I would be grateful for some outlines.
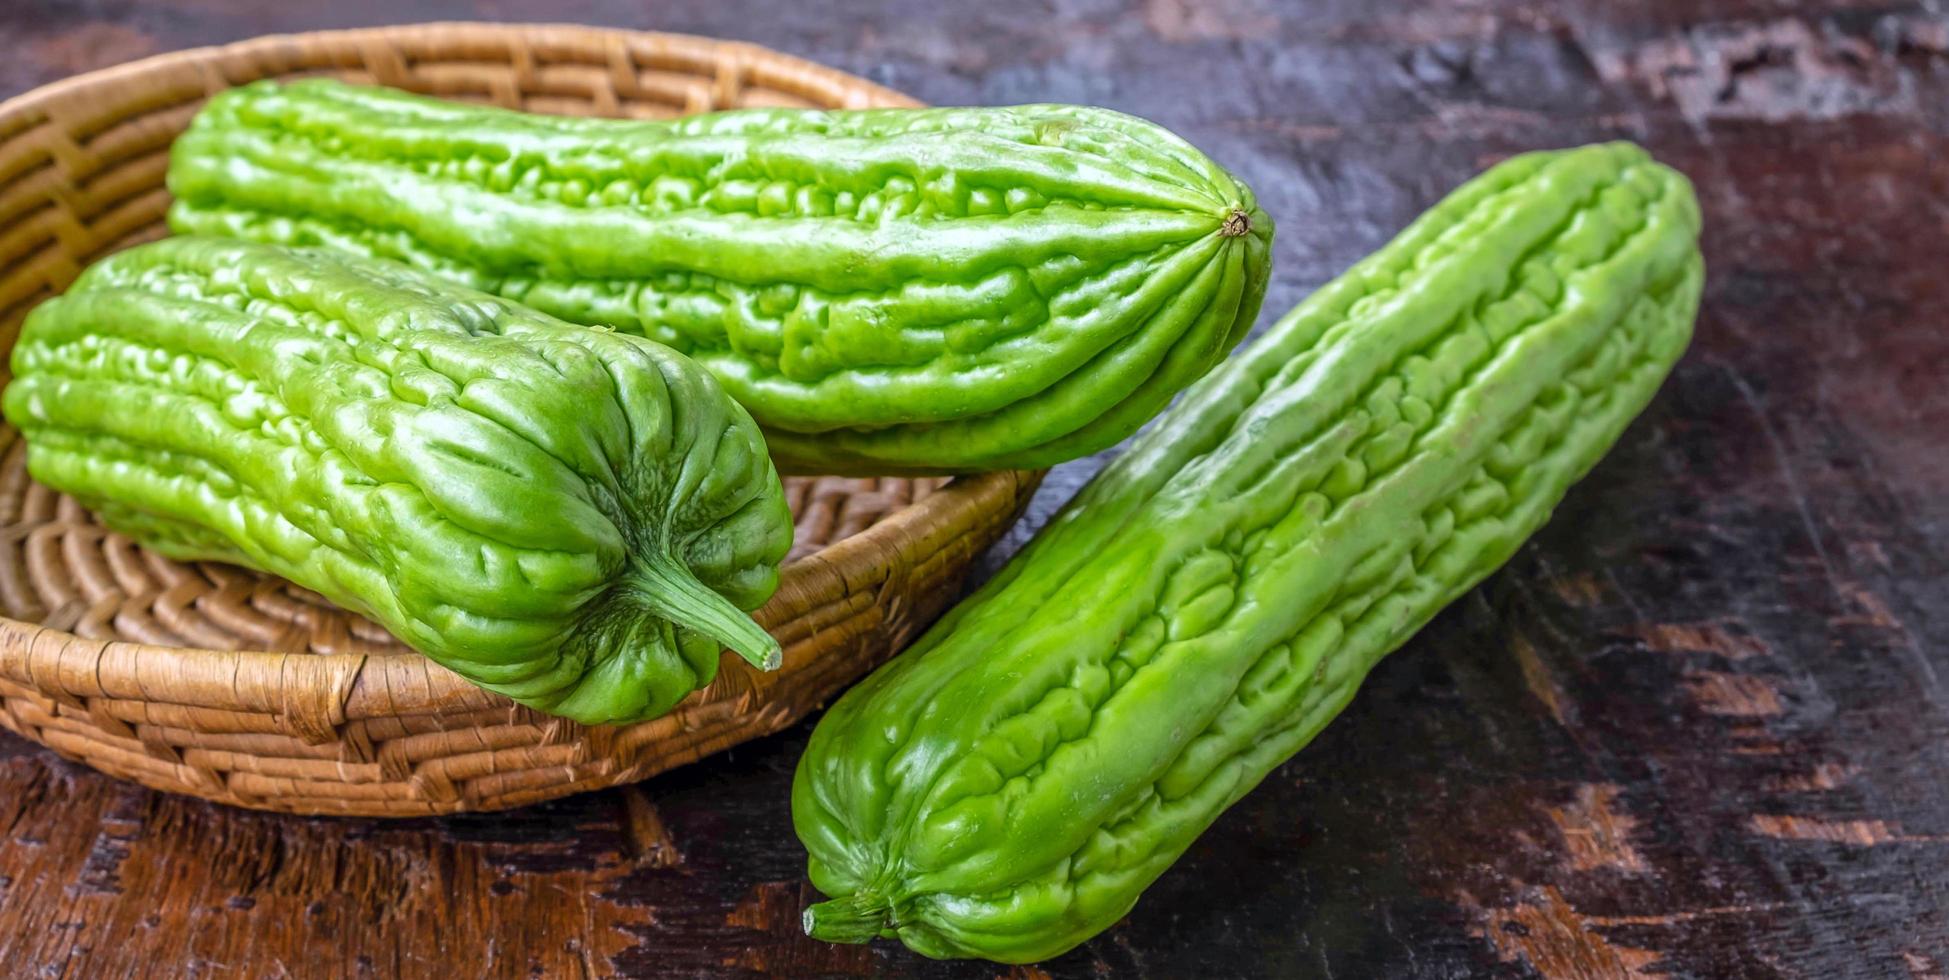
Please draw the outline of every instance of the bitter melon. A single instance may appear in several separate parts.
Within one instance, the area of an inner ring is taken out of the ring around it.
[[[1196,387],[1081,493],[1009,566],[908,650],[843,697],[820,722],[797,769],[792,810],[815,886],[833,898],[805,911],[811,935],[848,943],[888,935],[929,956],[1028,961],[1059,954],[1115,922],[1219,814],[1310,740],[1348,701],[1371,666],[1510,556],[1649,400],[1688,342],[1702,280],[1697,206],[1686,180],[1628,144],[1613,144],[1512,158],[1455,192],[1388,245],[1309,298]]]
[[[110,527],[172,558],[221,560],[274,572],[376,620],[405,642],[482,686],[542,710],[595,724],[657,716],[714,676],[724,645],[762,666],[776,665],[779,645],[744,613],[771,594],[793,531],[783,492],[757,427],[704,370],[652,341],[569,324],[389,263],[217,239],[175,238],[135,248],[95,264],[66,293],[32,312],[13,351],[4,414],[26,436],[30,474],[95,510]]]
[[[786,470],[877,474],[958,472],[1044,466],[1093,452],[1126,438],[1235,345],[1255,317],[1267,278],[1272,226],[1246,187],[1187,143],[1154,124],[1106,110],[1072,106],[862,111],[742,110],[657,122],[534,116],[316,80],[248,85],[216,96],[175,144],[169,176],[176,230],[339,249],[396,259],[570,320],[644,334],[703,363],[767,430],[773,455]]]

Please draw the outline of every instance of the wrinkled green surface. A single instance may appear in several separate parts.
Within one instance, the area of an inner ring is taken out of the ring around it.
[[[1696,204],[1685,179],[1626,144],[1516,157],[1458,190],[1385,248],[1315,294],[1197,386],[1104,472],[1004,571],[905,653],[844,696],[818,725],[795,778],[793,814],[815,884],[834,899],[807,910],[808,931],[840,942],[892,935],[928,956],[1028,961],[1059,954],[1113,923],[1220,813],[1311,739],[1350,699],[1367,671],[1451,601],[1506,560],[1650,398],[1689,340],[1702,278]]]
[[[1181,139],[1146,121],[1104,110],[1069,106],[863,111],[745,110],[657,122],[546,117],[441,102],[387,90],[314,81],[253,84],[216,96],[175,146],[169,176],[176,230],[336,248],[397,259],[571,320],[645,334],[703,363],[766,429],[779,465],[804,472],[919,473],[1044,466],[1093,452],[1127,437],[1236,344],[1256,314],[1266,281],[1272,227],[1246,187]]]
[[[791,537],[790,514],[758,428],[706,373],[668,349],[635,337],[566,324],[494,297],[444,284],[397,265],[216,239],[174,238],[121,253],[92,266],[68,292],[33,311],[14,350],[4,412],[27,438],[29,470],[38,481],[72,494],[116,529],[174,558],[222,560],[274,572],[373,618],[412,646],[477,683],[539,709],[591,723],[654,717],[714,677],[723,643],[757,661],[776,660],[778,645],[743,613],[770,596]]]

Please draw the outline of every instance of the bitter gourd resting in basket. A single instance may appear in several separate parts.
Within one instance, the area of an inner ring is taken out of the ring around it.
[[[389,263],[217,239],[176,238],[124,251],[89,268],[68,292],[33,311],[13,352],[5,415],[26,436],[30,474],[95,510],[110,527],[172,558],[221,560],[274,572],[378,621],[402,640],[482,686],[578,722],[620,722],[658,715],[713,677],[725,645],[762,666],[776,663],[779,645],[745,614],[770,595],[791,537],[790,513],[758,428],[704,370],[649,340],[569,324]]]
[[[1647,402],[1688,342],[1702,281],[1697,208],[1686,180],[1627,144],[1518,156],[1462,187],[1377,253],[1311,297],[1197,386],[1110,466],[997,577],[900,656],[840,699],[818,726],[797,770],[792,811],[816,887],[833,897],[805,912],[811,935],[851,943],[888,935],[929,956],[1029,961],[1060,953],[1114,923],[1224,809],[1310,740],[1348,701],[1373,664],[1510,556]]]
[[[317,80],[249,85],[216,96],[175,144],[169,176],[176,230],[341,249],[400,260],[566,319],[643,334],[697,359],[763,424],[780,467],[802,472],[941,473],[1045,466],[1106,448],[1132,433],[1234,347],[1256,315],[1267,277],[1272,226],[1245,185],[1163,127],[1107,110],[1072,106],[860,111],[742,110],[657,122],[529,115]]]

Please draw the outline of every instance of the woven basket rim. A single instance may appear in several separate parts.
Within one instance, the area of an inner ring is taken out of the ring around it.
[[[458,31],[531,36],[541,32],[598,32],[628,38],[689,46],[721,56],[728,53],[742,55],[754,64],[785,59],[795,62],[795,70],[827,76],[851,89],[872,91],[876,98],[904,104],[919,105],[911,96],[855,75],[751,42],[714,38],[695,34],[578,24],[564,21],[509,22],[495,21],[438,20],[403,24],[274,33],[228,42],[172,50],[73,75],[40,85],[0,102],[0,125],[39,102],[59,99],[72,91],[177,65],[202,63],[224,56],[245,56],[295,43],[351,42],[366,38],[396,39],[421,34],[430,36]]]
[[[786,481],[802,543],[758,619],[786,648],[783,667],[763,673],[726,654],[715,679],[664,716],[632,724],[588,726],[534,712],[338,618],[303,619],[319,597],[264,581],[239,594],[231,573],[168,563],[103,530],[77,503],[29,481],[11,428],[0,424],[0,503],[16,509],[0,589],[18,619],[0,617],[0,726],[112,776],[229,805],[288,813],[400,817],[504,809],[646,778],[783,728],[812,712],[936,621],[980,552],[999,539],[1027,507],[1043,473],[1007,470],[922,486],[911,479]],[[649,118],[743,106],[879,107],[921,104],[877,83],[749,42],[580,25],[443,22],[279,34],[170,52],[48,83],[0,103],[0,337],[0,383],[8,377],[3,356],[30,305],[59,291],[96,257],[162,233],[168,144],[209,94],[254,80],[327,74],[545,112]]]

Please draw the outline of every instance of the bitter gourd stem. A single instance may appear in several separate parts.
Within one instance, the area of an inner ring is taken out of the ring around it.
[[[888,904],[880,897],[866,891],[810,905],[803,913],[802,921],[805,932],[810,936],[827,942],[857,944],[868,942],[880,935],[881,930],[887,926]]]
[[[775,670],[782,664],[782,650],[777,641],[750,617],[721,595],[702,584],[677,561],[645,561],[631,569],[627,579],[637,595],[633,597],[656,615],[678,625],[712,637],[761,670]]]

